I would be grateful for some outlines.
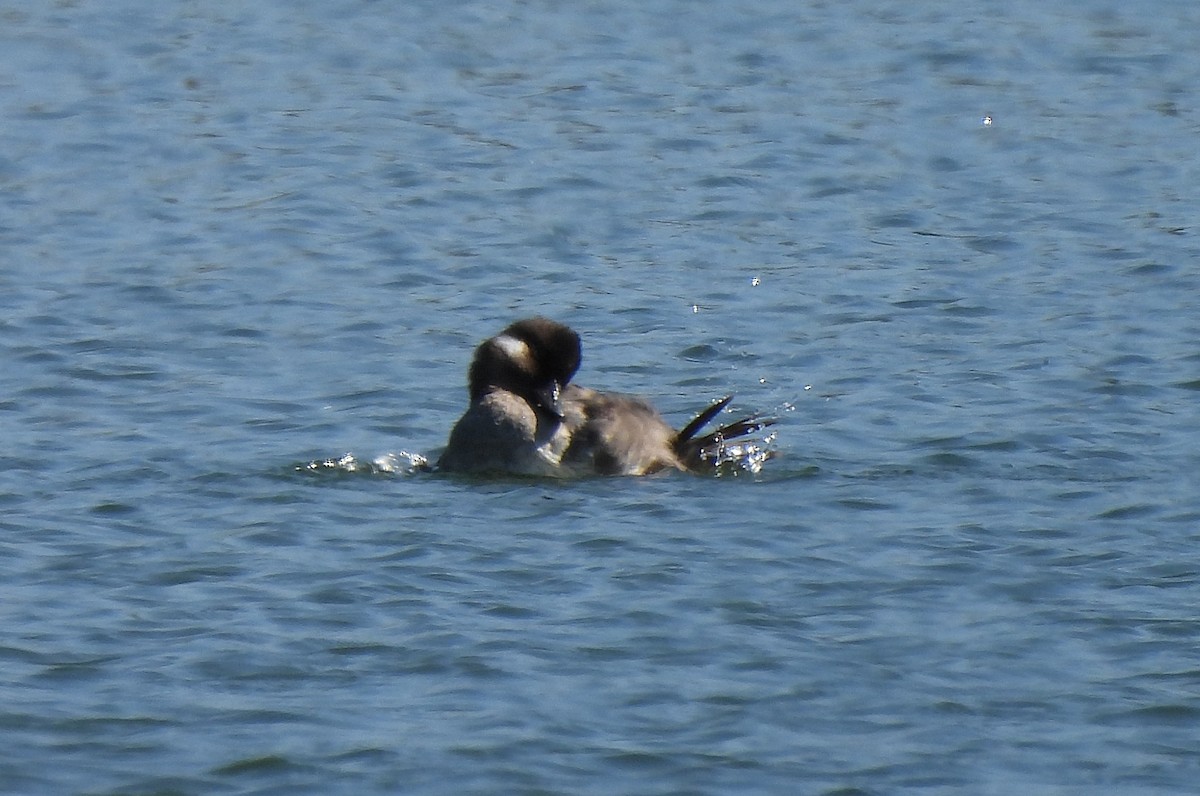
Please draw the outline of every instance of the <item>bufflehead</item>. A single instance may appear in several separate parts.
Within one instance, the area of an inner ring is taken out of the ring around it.
[[[643,475],[666,469],[697,472],[712,471],[727,441],[751,434],[773,422],[770,418],[746,417],[697,438],[696,433],[726,407],[732,396],[716,401],[678,432],[670,426],[644,398],[601,392],[569,383],[582,362],[579,334],[563,324],[541,317],[520,320],[477,346],[468,374],[470,405],[454,427],[437,466],[444,471],[566,477],[593,475]]]

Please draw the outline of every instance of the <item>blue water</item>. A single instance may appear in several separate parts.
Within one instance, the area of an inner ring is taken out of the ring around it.
[[[1200,206],[1200,7],[1193,2],[962,3],[674,2],[220,2],[160,4],[105,2],[9,4],[0,18],[0,791],[24,794],[894,794],[1179,794],[1200,780]],[[735,409],[777,414],[774,461],[738,476],[480,483],[419,472],[418,455],[435,456],[465,402],[465,370],[473,345],[517,318],[537,312],[571,323],[585,338],[581,384],[648,395],[677,424],[718,396],[736,391]]]

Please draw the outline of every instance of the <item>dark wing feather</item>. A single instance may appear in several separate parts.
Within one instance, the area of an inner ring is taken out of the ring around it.
[[[676,435],[674,445],[677,451],[699,430],[709,422],[723,409],[730,403],[734,396],[731,394],[718,401],[700,413],[681,430]]]
[[[699,469],[705,466],[706,460],[713,457],[726,442],[749,435],[773,424],[775,419],[752,415],[722,426],[714,431],[699,437],[693,438],[695,434],[715,417],[732,399],[734,395],[728,395],[703,411],[677,434],[674,441],[675,452],[684,465],[691,469]]]

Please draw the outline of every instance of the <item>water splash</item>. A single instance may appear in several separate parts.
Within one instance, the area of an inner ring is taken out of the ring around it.
[[[739,439],[734,442],[721,441],[717,445],[702,452],[701,457],[705,462],[711,462],[717,476],[736,475],[743,472],[756,475],[761,472],[765,463],[778,455],[778,451],[773,446],[777,438],[777,433],[772,431],[759,439]]]
[[[305,464],[296,466],[296,471],[324,474],[404,475],[427,471],[431,469],[426,457],[420,453],[401,451],[397,453],[387,453],[368,461],[360,460],[351,453],[346,453],[339,457],[311,461]]]

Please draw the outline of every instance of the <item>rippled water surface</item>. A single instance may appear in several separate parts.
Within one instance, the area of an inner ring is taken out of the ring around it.
[[[1200,777],[1200,247],[1199,243],[1200,9],[1194,2],[962,3],[677,2],[137,3],[114,0],[0,6],[0,666],[0,789],[15,793],[164,794],[1188,793]],[[571,323],[585,338],[581,384],[647,394],[675,423],[729,391],[738,410],[777,414],[776,457],[757,474],[554,482],[457,480],[416,469],[417,455],[435,456],[462,405],[471,347],[516,318],[541,312]]]

